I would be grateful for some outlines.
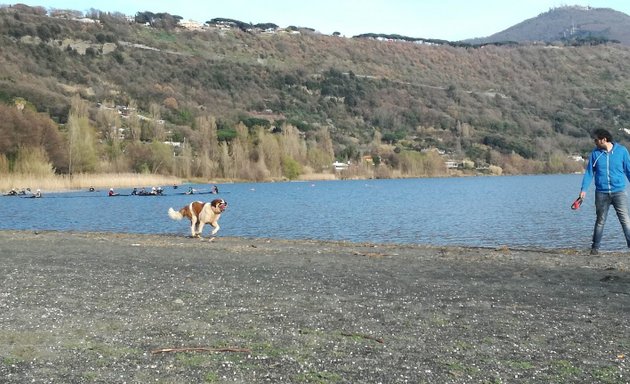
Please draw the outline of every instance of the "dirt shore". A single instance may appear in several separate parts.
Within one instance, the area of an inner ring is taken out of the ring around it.
[[[119,234],[0,231],[0,383],[15,383],[497,383],[629,383],[630,333],[628,318],[630,310],[630,258],[628,254],[606,253],[596,258],[577,251],[491,249],[228,238],[211,241],[180,237]]]

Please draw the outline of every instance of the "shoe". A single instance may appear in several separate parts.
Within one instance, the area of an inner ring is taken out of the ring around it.
[[[595,248],[592,248],[590,252],[590,255],[599,255],[599,250]]]

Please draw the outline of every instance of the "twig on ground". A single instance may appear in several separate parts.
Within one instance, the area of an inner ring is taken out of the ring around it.
[[[167,348],[152,350],[151,354],[167,353],[190,352],[230,352],[251,353],[251,349],[245,348],[235,348],[231,347],[221,348],[194,347],[193,347],[185,347],[181,348]]]
[[[373,340],[379,343],[384,343],[384,339],[382,338],[377,337],[365,334],[349,333],[344,332],[340,334],[343,336],[354,337],[359,337],[367,339]]]
[[[376,252],[364,252],[354,251],[353,254],[357,256],[361,256],[373,258],[380,258],[387,257],[388,255],[384,253]]]

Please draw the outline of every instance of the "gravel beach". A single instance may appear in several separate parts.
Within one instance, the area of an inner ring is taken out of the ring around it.
[[[532,250],[468,248],[219,237],[212,241],[170,236],[99,233],[0,231],[0,383],[495,383],[629,383],[628,361],[630,357],[630,254],[616,253],[588,256],[586,250]]]

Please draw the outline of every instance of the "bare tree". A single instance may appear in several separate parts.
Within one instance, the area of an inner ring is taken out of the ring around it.
[[[137,103],[133,100],[131,100],[127,107],[126,115],[127,125],[129,133],[129,137],[130,137],[132,141],[139,141],[141,137],[141,127],[140,122],[137,111]]]
[[[308,148],[308,157],[309,163],[316,171],[320,172],[329,167],[333,163],[334,155],[332,141],[327,127],[321,127],[318,131],[315,138],[315,141],[311,143]]]
[[[282,175],[282,152],[278,137],[262,128],[259,128],[257,132],[258,136],[259,160],[263,162],[265,168],[268,172],[270,176],[278,177]]]
[[[198,155],[200,176],[207,178],[216,175],[218,167],[217,161],[218,153],[217,130],[216,122],[214,118],[206,115],[197,117],[195,121],[198,131]]]
[[[219,167],[221,172],[221,176],[225,178],[235,178],[235,173],[233,165],[232,159],[229,152],[229,147],[226,142],[222,142],[219,147],[219,153],[220,151],[219,160]]]
[[[69,174],[81,172],[91,172],[95,170],[97,165],[96,140],[96,136],[95,129],[90,125],[88,117],[88,104],[78,96],[74,96],[71,101],[71,108],[69,114],[67,125],[68,132],[69,164]]]
[[[161,113],[159,104],[155,103],[151,103],[149,109],[150,116],[149,125],[151,129],[152,140],[161,142],[165,141],[166,137],[166,133],[164,127],[164,123],[161,117]]]
[[[193,158],[191,145],[185,141],[181,145],[181,151],[180,155],[176,157],[176,168],[178,176],[185,178],[190,178],[192,175],[192,158]]]
[[[288,124],[282,125],[282,134],[280,144],[283,154],[301,163],[306,163],[307,148],[306,143],[299,131],[295,126]]]
[[[120,115],[113,102],[107,100],[100,107],[96,115],[96,120],[97,128],[104,143],[105,147],[105,153],[107,154],[110,165],[113,171],[118,172],[128,171],[128,167],[124,158],[122,149],[121,130],[121,120]]]

